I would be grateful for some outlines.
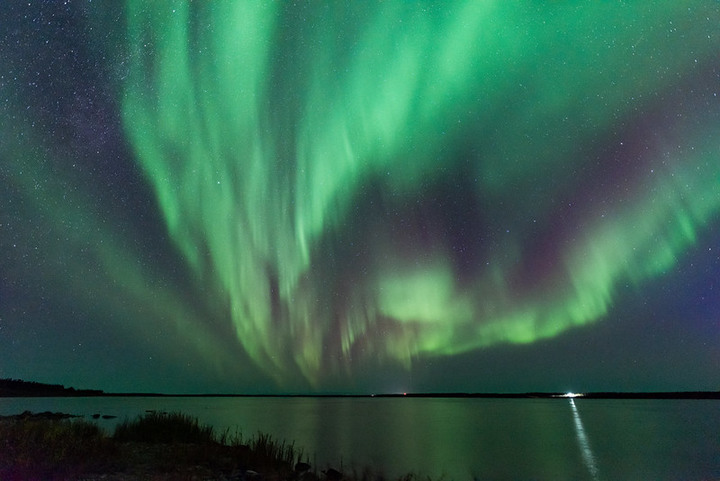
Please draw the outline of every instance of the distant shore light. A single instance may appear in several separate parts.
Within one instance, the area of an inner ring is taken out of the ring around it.
[[[563,397],[570,398],[581,397],[585,394],[579,393],[568,392],[561,397]]]

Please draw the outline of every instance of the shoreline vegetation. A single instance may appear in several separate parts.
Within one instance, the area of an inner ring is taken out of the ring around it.
[[[236,394],[232,393],[224,394],[213,393],[199,394],[171,394],[142,392],[126,393],[111,393],[93,389],[77,389],[57,384],[49,384],[13,379],[0,379],[0,397],[341,397],[364,398],[370,397],[385,398],[401,397],[414,398],[496,398],[519,399],[546,398],[567,398],[569,393],[551,392],[504,393],[466,393],[462,392],[446,393],[391,393],[369,394],[321,393],[311,394]],[[587,399],[720,399],[720,391],[681,391],[677,392],[589,392],[573,395]]]
[[[426,480],[430,478],[412,473],[390,479],[369,468],[361,470],[344,468],[341,461],[339,466],[313,466],[314,462],[302,448],[259,432],[246,439],[241,432],[217,431],[212,426],[199,424],[198,419],[182,413],[149,411],[135,419],[119,422],[111,434],[94,422],[71,414],[50,412],[36,413],[26,411],[21,414],[0,417],[0,480],[96,480],[117,481],[154,480],[313,481],[382,481],[396,479],[403,481]],[[720,399],[719,392],[683,392],[679,393],[585,393],[469,394],[462,393],[377,395],[376,397],[543,398],[648,399]],[[0,397],[67,396],[109,396],[101,391],[69,389],[59,385],[49,385],[12,380],[0,380]],[[93,414],[92,419],[99,419],[101,414]],[[370,397],[366,396],[337,396],[342,397]],[[101,418],[116,417],[105,415]]]
[[[332,467],[319,470],[310,464],[309,456],[293,444],[277,440],[260,432],[246,440],[240,432],[216,432],[212,426],[199,424],[196,418],[177,412],[169,413],[150,411],[134,420],[119,423],[112,434],[105,433],[97,424],[62,413],[32,413],[27,411],[18,415],[0,417],[0,480],[104,480],[108,481],[159,480],[310,481],[371,481],[385,478],[369,471],[344,473]],[[416,479],[413,474],[398,478],[405,481]]]

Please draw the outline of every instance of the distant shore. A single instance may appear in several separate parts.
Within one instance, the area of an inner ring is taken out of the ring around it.
[[[590,392],[573,394],[569,393],[551,392],[503,393],[468,393],[464,392],[444,393],[392,393],[370,394],[320,393],[311,394],[301,393],[279,394],[238,394],[234,393],[174,394],[141,392],[131,393],[109,393],[101,390],[87,389],[77,389],[61,385],[47,384],[11,379],[0,379],[0,397],[160,397],[271,397],[275,398],[294,397],[334,397],[357,398],[471,398],[524,399],[581,397],[585,399],[720,399],[720,391],[641,392]]]

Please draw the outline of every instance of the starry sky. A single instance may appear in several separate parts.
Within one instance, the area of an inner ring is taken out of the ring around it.
[[[558,2],[475,0],[399,2],[198,2],[129,0],[123,3],[9,1],[0,11],[0,376],[115,391],[271,393],[445,391],[495,392],[625,390],[716,390],[720,388],[720,4],[714,1],[606,2]]]

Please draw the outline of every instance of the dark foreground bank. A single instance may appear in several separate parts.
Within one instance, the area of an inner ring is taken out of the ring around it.
[[[260,433],[245,441],[239,433],[217,432],[210,426],[200,425],[196,419],[181,413],[149,413],[134,420],[118,424],[113,434],[108,435],[94,423],[59,413],[26,413],[0,418],[0,479],[5,480],[189,480],[244,480],[263,481],[288,480],[309,481],[372,480],[383,478],[368,471],[361,473],[340,473],[339,468],[310,466],[308,455],[299,448]],[[408,480],[414,477],[409,475],[402,478]]]

